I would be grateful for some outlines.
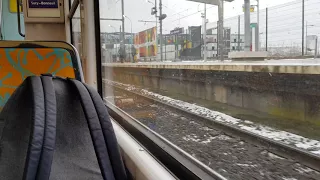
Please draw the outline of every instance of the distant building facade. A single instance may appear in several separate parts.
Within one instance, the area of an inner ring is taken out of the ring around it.
[[[224,53],[225,57],[228,57],[228,53],[230,52],[237,51],[244,51],[244,34],[231,34],[231,32],[230,28],[225,28],[224,35]],[[210,58],[215,58],[217,57],[219,53],[218,40],[218,36],[216,33],[212,33],[217,30],[213,29],[210,29],[208,30],[207,31],[207,35],[206,39],[207,47],[207,57]],[[204,55],[204,50],[203,53]]]

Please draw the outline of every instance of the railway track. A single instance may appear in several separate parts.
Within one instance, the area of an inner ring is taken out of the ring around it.
[[[199,115],[185,110],[162,101],[125,88],[114,84],[105,84],[112,87],[123,97],[115,97],[119,104],[131,104],[131,106],[125,106],[121,108],[137,119],[169,140],[173,142],[192,155],[223,175],[231,179],[314,179],[319,179],[320,175],[319,164],[320,160],[318,156],[302,150],[258,135]],[[124,99],[131,102],[119,103]]]

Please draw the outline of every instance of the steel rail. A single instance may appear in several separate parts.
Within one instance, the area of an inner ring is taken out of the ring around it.
[[[141,144],[148,151],[161,163],[175,176],[179,179],[198,180],[228,180],[221,175],[217,172],[211,169],[198,160],[193,157],[175,145],[147,127],[124,111],[110,102],[105,100],[110,116],[115,120]]]
[[[268,148],[269,151],[280,156],[296,160],[301,163],[319,172],[320,172],[320,157],[312,153],[283,143],[278,141],[273,140],[263,136],[244,130],[231,125],[220,122],[214,120],[194,113],[186,110],[182,108],[172,105],[160,100],[147,96],[143,95],[139,93],[127,90],[124,88],[117,85],[113,85],[107,84],[114,87],[117,89],[133,95],[138,96],[143,98],[163,105],[169,107],[186,114],[192,117],[203,121],[212,123],[218,129],[222,130],[234,136],[238,136],[253,143],[262,145]]]

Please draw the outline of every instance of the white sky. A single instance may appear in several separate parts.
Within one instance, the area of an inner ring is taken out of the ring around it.
[[[202,11],[204,9],[204,5],[200,3],[192,2],[185,0],[163,0],[163,13],[167,14],[168,16],[164,21],[163,25],[164,33],[168,33],[168,32],[176,27],[184,27],[200,25],[202,24],[201,14],[198,10]],[[137,21],[139,20],[144,20],[155,21],[155,17],[151,15],[151,8],[154,6],[150,3],[147,3],[146,0],[124,0],[125,11],[125,15],[129,17],[132,21],[132,28],[134,33],[153,27],[156,23],[152,22],[146,24]],[[100,16],[106,18],[121,18],[121,0],[100,0]],[[225,2],[225,9],[224,7],[225,18],[231,17],[243,14],[242,7],[244,0],[236,0],[231,3]],[[120,28],[121,22],[113,21],[101,21],[101,32],[114,32],[113,28],[109,27],[109,25],[115,26],[117,30]],[[260,0],[260,9],[286,3],[295,0]],[[209,19],[209,22],[216,22],[218,18],[218,12],[217,8],[207,4],[207,19]],[[131,22],[127,19],[125,23],[125,31],[130,33],[131,29]],[[251,0],[251,4],[256,4],[256,0]],[[154,0],[149,1],[154,2]]]

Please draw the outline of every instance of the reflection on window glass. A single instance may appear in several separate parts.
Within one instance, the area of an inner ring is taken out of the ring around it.
[[[83,13],[83,5],[84,4],[80,3],[77,8],[75,13],[71,20],[72,28],[72,38],[73,42],[72,43],[76,48],[77,49],[80,56],[81,61],[83,61],[84,54],[83,47],[83,38],[84,40],[83,34],[84,36],[83,32],[84,28],[83,27],[83,15],[80,14]]]
[[[244,7],[251,7],[250,22],[245,21],[243,1],[224,2],[224,19],[219,21],[218,6],[188,0],[146,0],[123,0],[124,6],[122,11],[121,0],[100,0],[101,46],[102,54],[104,99],[115,104],[152,130],[156,132],[223,176],[229,179],[316,179],[320,177],[319,167],[311,163],[309,158],[320,158],[320,100],[319,91],[320,65],[318,40],[320,29],[319,13],[320,1],[310,0],[305,2],[305,27],[301,27],[302,1],[287,1],[260,0],[259,19],[257,9],[257,0]],[[297,149],[298,156],[289,153],[289,147]],[[285,144],[285,153],[280,149]],[[312,156],[305,156],[302,152],[306,152]],[[159,102],[151,101],[156,98]]]

